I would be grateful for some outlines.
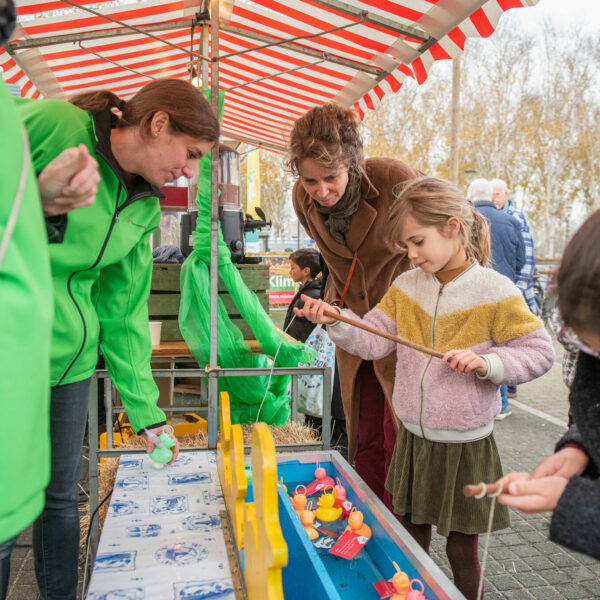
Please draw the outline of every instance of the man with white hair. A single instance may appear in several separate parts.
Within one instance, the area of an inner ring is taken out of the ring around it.
[[[491,181],[492,191],[492,200],[499,210],[510,215],[519,222],[522,238],[524,243],[526,260],[524,265],[518,274],[516,284],[521,291],[532,313],[538,314],[539,310],[535,302],[534,285],[534,273],[535,261],[534,246],[531,231],[524,214],[515,208],[513,203],[508,197],[508,188],[506,182],[500,179],[494,179]]]
[[[491,181],[492,189],[492,199],[497,209],[510,215],[519,222],[525,250],[525,263],[521,270],[515,283],[522,293],[530,309],[533,314],[539,314],[539,309],[535,301],[534,282],[535,257],[533,240],[530,228],[526,219],[523,213],[515,208],[513,202],[508,197],[508,187],[505,181],[501,179],[494,179]],[[517,386],[508,386],[507,393],[508,397],[516,397],[517,393]]]
[[[467,196],[477,209],[486,219],[490,226],[491,248],[491,265],[493,269],[503,274],[516,283],[519,274],[525,263],[525,250],[519,223],[508,214],[498,210],[492,199],[492,184],[484,178],[478,178],[471,183],[468,189]],[[495,418],[501,421],[512,413],[508,405],[507,386],[501,386],[502,410]]]

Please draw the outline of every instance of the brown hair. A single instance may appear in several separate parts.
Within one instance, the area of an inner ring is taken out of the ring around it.
[[[311,248],[303,248],[295,251],[290,254],[289,260],[297,264],[301,269],[310,268],[310,275],[313,279],[318,275],[321,270],[319,259],[319,251]]]
[[[468,257],[476,260],[483,266],[488,266],[490,254],[490,239],[489,226],[485,218],[480,214],[455,185],[435,177],[422,177],[408,182],[395,191],[396,199],[391,208],[385,234],[387,241],[398,246],[405,251],[399,244],[403,226],[407,217],[411,216],[422,225],[435,227],[443,233],[449,218],[456,217],[460,224],[459,234]]]
[[[298,175],[298,166],[301,161],[308,158],[316,160],[326,168],[334,168],[342,164],[346,166],[350,172],[361,174],[364,160],[363,143],[358,130],[359,118],[355,111],[334,103],[327,103],[322,106],[317,106],[312,108],[295,122],[290,135],[287,164],[294,174]]]
[[[598,252],[598,242],[600,238],[600,210],[593,213],[578,230],[568,244],[564,252],[556,278],[558,295],[558,309],[565,324],[576,332],[585,331],[600,335],[600,252]]]
[[[210,142],[218,141],[219,135],[219,123],[202,91],[182,79],[159,79],[145,85],[128,101],[122,100],[108,89],[78,94],[71,98],[70,102],[83,109],[94,113],[109,109],[116,108],[121,111],[121,118],[112,112],[113,128],[139,127],[141,137],[149,137],[152,118],[156,112],[163,111],[169,115],[169,131],[174,134],[183,134]]]

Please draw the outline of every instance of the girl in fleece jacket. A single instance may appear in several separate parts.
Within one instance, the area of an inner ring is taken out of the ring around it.
[[[486,267],[490,253],[488,224],[454,185],[429,176],[409,182],[401,191],[391,210],[386,234],[417,268],[399,275],[379,304],[361,319],[372,326],[444,353],[441,360],[322,315],[328,304],[305,297],[305,307],[296,313],[316,323],[327,323],[331,339],[347,351],[373,361],[395,350],[397,358],[393,398],[394,409],[401,422],[385,486],[393,495],[394,510],[419,544],[428,552],[432,525],[447,538],[446,550],[456,585],[469,600],[476,598],[479,572],[477,553],[477,534],[486,531],[490,507],[489,500],[473,501],[462,496],[463,485],[476,481],[496,481],[503,472],[492,432],[494,419],[501,406],[499,386],[521,384],[543,374],[552,366],[554,355],[551,341],[540,320],[530,312],[518,288],[508,278]],[[499,505],[494,516],[493,531],[509,526],[508,509]],[[361,320],[347,308],[340,313],[357,321]]]

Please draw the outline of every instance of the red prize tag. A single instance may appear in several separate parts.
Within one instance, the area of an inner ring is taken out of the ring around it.
[[[376,582],[373,584],[379,594],[381,598],[386,598],[392,596],[396,591],[392,583],[392,579],[386,579],[388,580],[383,580]]]
[[[359,552],[369,539],[363,536],[360,536],[350,531],[345,531],[335,544],[328,552],[345,559],[351,559]]]

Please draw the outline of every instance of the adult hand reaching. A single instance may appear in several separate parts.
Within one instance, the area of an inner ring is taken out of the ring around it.
[[[589,458],[583,450],[573,447],[565,447],[556,453],[548,457],[539,463],[531,476],[536,479],[553,476],[560,476],[568,479],[574,475],[581,475],[589,463]]]
[[[51,161],[38,176],[38,186],[42,202],[42,206],[45,217],[50,217],[65,213],[74,209],[90,205],[94,202],[98,184],[100,180],[97,161],[90,155],[86,146],[81,143],[78,147],[68,148]]]
[[[568,479],[557,476],[552,476],[539,479],[519,480],[510,482],[505,488],[508,493],[502,493],[498,498],[499,503],[530,513],[535,512],[550,511],[555,508],[568,483]]]

